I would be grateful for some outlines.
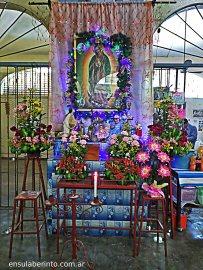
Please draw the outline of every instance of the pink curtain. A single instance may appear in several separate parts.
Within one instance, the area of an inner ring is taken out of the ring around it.
[[[66,106],[63,97],[66,87],[66,69],[67,53],[71,48],[73,40],[75,34],[80,32],[89,31],[99,26],[105,29],[109,35],[115,34],[120,32],[130,37],[133,45],[133,51],[132,58],[133,62],[132,77],[132,86],[131,90],[133,95],[131,112],[135,120],[141,122],[145,131],[147,125],[151,122],[153,111],[153,103],[151,82],[152,66],[152,46],[153,24],[153,13],[151,3],[142,4],[130,3],[105,3],[101,4],[89,3],[64,3],[52,2],[52,8],[50,28],[51,40],[51,52],[50,56],[52,71],[52,91],[51,110],[52,122],[55,130],[59,129],[64,117]]]

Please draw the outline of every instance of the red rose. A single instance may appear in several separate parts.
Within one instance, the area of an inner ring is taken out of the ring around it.
[[[14,126],[13,126],[9,129],[14,132],[18,129]]]
[[[47,128],[47,132],[50,132],[52,129],[52,125],[48,125]]]

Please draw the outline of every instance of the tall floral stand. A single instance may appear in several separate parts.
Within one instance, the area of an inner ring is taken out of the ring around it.
[[[47,199],[47,197],[43,175],[41,163],[40,153],[34,153],[32,154],[27,154],[25,168],[24,172],[23,181],[22,189],[23,191],[26,190],[27,178],[28,171],[29,165],[31,162],[32,164],[32,190],[35,190],[35,175],[36,165],[37,165],[39,172],[39,179],[41,187],[42,195],[45,202]]]

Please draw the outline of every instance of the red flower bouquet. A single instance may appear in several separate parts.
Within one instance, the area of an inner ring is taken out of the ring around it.
[[[118,180],[123,184],[128,184],[131,182],[136,180],[138,175],[138,168],[136,164],[131,160],[128,158],[112,158],[106,162],[105,166],[106,168],[104,174],[105,174],[105,178],[111,180]]]
[[[80,160],[76,157],[72,156],[64,156],[59,162],[56,167],[56,173],[60,175],[62,175],[68,180],[78,180],[85,179],[88,175],[86,163]]]

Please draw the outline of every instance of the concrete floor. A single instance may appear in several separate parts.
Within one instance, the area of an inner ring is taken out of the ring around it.
[[[164,259],[164,253],[163,244],[157,244],[153,242],[153,236],[143,237],[142,243],[139,257],[133,258],[131,255],[131,240],[128,238],[104,237],[100,238],[96,237],[79,237],[85,244],[88,249],[88,254],[90,259],[94,264],[96,270],[140,270],[198,270],[203,269],[203,209],[194,209],[189,217],[187,230],[183,232],[178,232],[175,240],[168,239],[168,258]],[[12,211],[0,209],[0,230],[1,234],[0,239],[0,270],[13,269],[35,269],[33,268],[9,268],[8,263],[11,262],[38,261],[36,246],[36,241],[34,236],[26,236],[22,242],[19,236],[15,236],[14,241],[13,255],[11,260],[8,259],[9,236],[5,234],[5,231],[11,223],[11,217]],[[41,245],[42,257],[41,262],[46,261],[58,261],[58,257],[56,253],[55,236],[53,235],[46,241],[44,230],[41,231]],[[62,261],[70,262],[70,248],[66,248],[63,255]],[[56,268],[59,269],[76,269],[73,267],[71,268]],[[79,261],[83,261],[83,257],[79,256]],[[37,268],[40,269],[52,269],[46,267],[44,268]],[[79,269],[87,269],[83,267],[76,268]]]

